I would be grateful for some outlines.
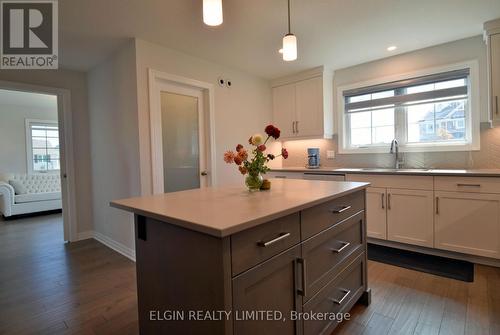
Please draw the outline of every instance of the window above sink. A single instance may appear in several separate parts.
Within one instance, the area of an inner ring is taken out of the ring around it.
[[[477,60],[470,62],[398,76],[345,86],[338,87],[338,97],[339,153],[388,153],[391,140],[398,139],[401,152],[452,151],[462,151],[479,150],[479,119],[477,74],[478,68]]]

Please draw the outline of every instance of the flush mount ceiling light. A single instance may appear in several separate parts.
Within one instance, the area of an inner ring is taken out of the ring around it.
[[[397,49],[397,46],[389,46],[387,49],[387,51],[393,51]]]
[[[290,19],[291,21],[290,8],[290,0],[288,0],[288,32],[283,38],[283,53],[282,53],[284,62],[285,61],[293,61],[297,59],[297,39],[295,35],[291,33],[291,26]]]
[[[223,23],[223,15],[222,0],[203,0],[203,21],[206,25],[211,26],[217,26]]]

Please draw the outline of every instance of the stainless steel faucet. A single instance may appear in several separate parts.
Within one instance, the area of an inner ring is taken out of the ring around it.
[[[395,168],[398,169],[401,167],[402,163],[399,159],[399,144],[397,140],[395,139],[393,139],[391,143],[390,152],[390,154],[394,154],[395,156]]]

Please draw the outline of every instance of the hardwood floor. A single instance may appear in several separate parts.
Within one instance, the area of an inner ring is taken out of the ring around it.
[[[67,244],[63,244],[61,215],[57,214],[4,222],[0,222],[0,334],[137,334],[137,304],[135,288],[135,264],[129,260],[94,240],[88,240]],[[351,320],[340,325],[333,334],[338,335],[375,334],[452,335],[500,335],[500,269],[477,265],[475,283],[465,283],[379,263],[369,262],[369,280],[372,291],[372,304],[368,307],[358,305],[353,308]]]
[[[138,333],[135,282],[135,264],[131,261],[92,239],[68,244],[63,244],[63,237],[61,213],[11,221],[0,222],[0,334],[134,334]]]

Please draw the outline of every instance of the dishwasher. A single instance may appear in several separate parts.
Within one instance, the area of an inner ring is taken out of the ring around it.
[[[323,172],[317,171],[315,172],[304,172],[303,175],[303,179],[310,180],[316,180],[335,181],[345,181],[345,174],[339,173]]]

